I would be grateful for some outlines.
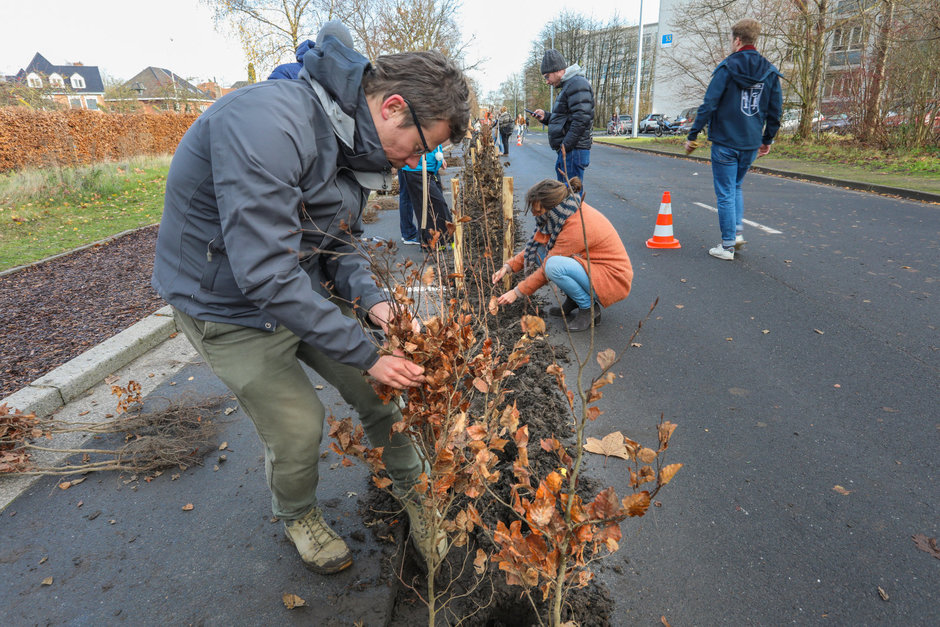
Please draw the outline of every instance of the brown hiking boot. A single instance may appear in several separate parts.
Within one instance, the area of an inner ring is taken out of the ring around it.
[[[353,560],[349,549],[344,540],[329,527],[323,518],[322,512],[318,507],[314,507],[302,518],[292,521],[285,521],[285,532],[287,536],[294,544],[297,549],[306,568],[320,574],[331,574],[336,573],[350,566]]]

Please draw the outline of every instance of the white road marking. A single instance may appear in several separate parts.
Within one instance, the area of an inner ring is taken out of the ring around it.
[[[764,231],[770,234],[781,234],[783,232],[747,219],[743,219],[743,223],[744,223]],[[693,204],[717,213],[717,208],[698,202],[694,202]]]

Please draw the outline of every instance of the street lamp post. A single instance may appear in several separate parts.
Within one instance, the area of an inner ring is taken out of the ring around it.
[[[638,137],[639,117],[639,101],[641,77],[642,59],[643,31],[643,0],[640,0],[639,16],[638,39],[635,86],[634,87],[634,104],[633,113],[632,138]]]

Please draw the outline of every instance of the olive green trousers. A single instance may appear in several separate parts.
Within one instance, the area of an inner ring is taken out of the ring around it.
[[[401,434],[391,435],[391,426],[402,418],[397,405],[381,401],[361,370],[335,361],[308,344],[282,325],[273,333],[243,326],[195,319],[174,308],[177,325],[218,377],[234,394],[253,423],[264,446],[266,475],[271,494],[274,515],[287,521],[303,517],[317,502],[318,467],[325,412],[314,386],[300,362],[305,363],[339,391],[344,400],[355,409],[372,447],[384,447],[383,460],[397,492],[404,493],[412,486],[424,467],[409,439]]]

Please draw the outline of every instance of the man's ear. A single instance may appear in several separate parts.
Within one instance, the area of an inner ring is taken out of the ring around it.
[[[383,101],[381,108],[383,119],[388,119],[402,114],[403,109],[407,106],[402,96],[398,94],[392,94]]]

